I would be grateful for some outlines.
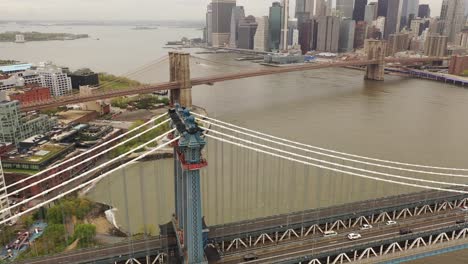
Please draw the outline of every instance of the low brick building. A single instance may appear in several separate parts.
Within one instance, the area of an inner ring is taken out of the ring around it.
[[[468,70],[468,55],[461,56],[459,55],[454,55],[456,56],[452,56],[449,67],[449,74],[458,75],[464,75],[466,70],[467,72]]]
[[[43,101],[47,101],[51,99],[51,96],[50,89],[45,87],[29,87],[27,88],[19,89],[8,93],[10,100],[15,100],[20,101],[21,105],[25,105],[39,102]]]

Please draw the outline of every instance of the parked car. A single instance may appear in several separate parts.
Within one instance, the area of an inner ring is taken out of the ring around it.
[[[459,219],[461,220],[457,220],[456,223],[457,224],[462,224],[466,223],[466,220],[464,219]]]
[[[464,206],[460,207],[462,211],[467,212],[468,212],[468,206]]]
[[[390,220],[385,223],[387,226],[396,225],[398,224],[396,221]]]
[[[373,226],[368,224],[365,224],[361,226],[360,229],[361,230],[368,230],[373,228]]]
[[[347,235],[348,239],[353,240],[354,240],[358,239],[362,237],[360,234],[356,233],[351,233]]]

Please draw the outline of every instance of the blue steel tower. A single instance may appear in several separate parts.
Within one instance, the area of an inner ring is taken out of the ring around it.
[[[176,227],[178,242],[184,257],[184,262],[190,264],[207,263],[204,254],[202,207],[200,181],[200,169],[207,166],[207,162],[202,157],[201,152],[206,143],[201,136],[202,132],[195,122],[195,118],[191,116],[189,110],[180,108],[176,103],[175,110],[170,111],[173,127],[177,128],[176,136],[181,136],[178,142],[174,145],[175,173],[175,197],[176,209],[174,221],[174,226]]]

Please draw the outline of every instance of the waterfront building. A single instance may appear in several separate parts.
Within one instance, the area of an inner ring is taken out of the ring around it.
[[[212,35],[213,31],[212,16],[212,5],[211,3],[207,5],[206,22],[206,42],[208,46],[211,46],[212,44]]]
[[[6,101],[6,96],[5,92],[0,92],[4,94],[0,96],[0,142],[10,142],[18,146],[19,142],[38,134],[43,134],[52,130],[52,128],[57,124],[56,119],[52,119],[45,115],[31,115],[23,116],[20,110],[20,101]]]
[[[25,38],[23,34],[17,34],[15,37],[15,42],[18,43],[23,43],[25,42]]]
[[[353,16],[353,9],[355,0],[336,0],[336,9],[337,13],[340,17],[347,18],[352,18]]]
[[[410,38],[410,34],[406,33],[398,33],[394,34],[390,34],[387,44],[387,50],[386,55],[389,56],[393,56],[398,52],[407,51],[409,48]]]
[[[400,31],[401,14],[402,10],[402,1],[404,0],[388,0],[387,13],[386,17],[384,35],[384,39],[388,39],[389,35],[397,33]]]
[[[42,65],[44,66],[39,67],[35,70],[36,74],[44,77],[44,86],[49,88],[51,92],[52,96],[57,97],[70,94],[72,91],[72,87],[71,78],[64,73],[62,69],[54,65],[48,64]]]
[[[238,33],[239,37],[238,44],[238,48],[243,49],[254,49],[254,39],[258,25],[255,19],[256,18],[252,16],[248,16],[248,17],[241,19],[239,23]]]
[[[282,21],[281,30],[280,49],[286,51],[284,50],[288,50],[289,39],[288,36],[288,32],[289,12],[289,0],[282,0],[282,16],[281,23]]]
[[[96,112],[101,116],[110,113],[110,105],[103,100],[94,100],[96,101],[85,102],[80,104],[81,109],[85,111],[92,111]],[[94,90],[98,89],[97,88],[88,86],[80,86],[79,88],[80,96],[90,96],[92,95]]]
[[[355,49],[360,49],[364,47],[364,42],[367,37],[368,24],[364,21],[359,21],[358,23],[357,21],[355,28],[354,43],[353,45]]]
[[[9,218],[11,217],[11,213],[9,207],[9,200],[7,196],[7,192],[5,179],[3,170],[2,161],[0,157],[0,198],[1,196],[0,200],[0,210],[4,211],[3,210],[7,209],[6,211],[0,214],[0,220],[4,220]]]
[[[371,25],[373,21],[377,18],[377,6],[375,2],[373,2],[368,5],[365,6],[365,12],[364,21],[366,21],[368,25]],[[359,22],[358,20],[357,22]]]
[[[310,51],[316,50],[317,46],[317,33],[318,25],[316,20],[314,19],[310,19],[306,21],[305,21],[299,25],[299,43],[301,47],[302,53],[304,54]]]
[[[282,14],[282,7],[280,3],[278,2],[273,2],[272,6],[270,7],[269,14],[269,34],[270,50],[279,50],[280,46],[281,38]]]
[[[232,10],[230,26],[230,42],[229,46],[232,48],[237,48],[239,44],[239,27],[240,21],[244,19],[245,18],[245,14],[244,7],[242,6],[235,6]]]
[[[33,71],[27,69],[27,71],[15,73],[15,74],[7,76],[0,76],[0,91],[4,91],[9,90],[15,88],[20,88],[26,86],[40,86],[45,87],[46,85],[44,76],[40,75]]]
[[[441,14],[440,19],[444,23],[442,35],[448,36],[448,41],[453,43],[458,33],[461,32],[465,25],[466,20],[465,15],[465,4],[464,0],[444,0],[442,6]]]
[[[356,22],[350,18],[346,18],[348,19],[343,19],[340,24],[339,45],[339,52],[344,53],[353,51],[354,45],[354,41]]]
[[[269,44],[268,39],[269,33],[268,35],[269,29],[269,20],[267,16],[263,16],[261,17],[257,17],[256,20],[257,24],[257,28],[254,39],[254,50],[259,51],[268,51],[269,49]]]
[[[353,20],[357,21],[355,22],[364,21],[365,19],[366,8],[367,6],[368,0],[355,0],[354,8],[353,13]],[[375,6],[374,4],[373,6]]]
[[[410,28],[412,33],[416,36],[420,36],[425,29],[428,21],[427,21],[423,19],[417,18],[419,19],[413,19],[411,22]]]
[[[468,71],[468,56],[466,55],[461,56],[459,55],[454,55],[450,61],[449,68],[449,74],[458,75],[464,75],[468,74],[467,69]]]
[[[431,34],[426,37],[426,38],[424,50],[424,54],[427,56],[434,56],[438,57],[445,56],[447,53],[448,36],[442,36],[438,34]]]
[[[423,4],[419,5],[418,13],[418,17],[423,18],[430,18],[430,6],[427,4]]]
[[[317,51],[330,52],[337,53],[339,45],[340,23],[340,18],[333,16],[326,16],[324,17],[319,17],[318,20],[317,46]]]
[[[32,66],[32,64],[14,64],[12,65],[8,65],[0,66],[0,72],[6,74],[11,74],[19,72],[22,72],[31,68]]]
[[[212,45],[216,47],[221,47],[229,44],[231,25],[232,10],[236,5],[236,0],[212,0],[211,6],[212,8]]]
[[[97,73],[95,73],[89,69],[84,68],[76,71],[68,75],[71,79],[73,89],[79,89],[80,86],[99,86],[99,77]]]
[[[289,64],[300,63],[304,63],[304,57],[303,55],[285,54],[269,54],[264,56],[264,63],[275,64]]]

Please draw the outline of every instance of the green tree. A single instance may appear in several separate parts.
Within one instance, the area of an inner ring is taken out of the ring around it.
[[[91,224],[79,224],[75,226],[74,236],[74,240],[78,239],[81,241],[79,242],[81,246],[92,244],[94,243],[94,241],[96,234],[96,226]]]

